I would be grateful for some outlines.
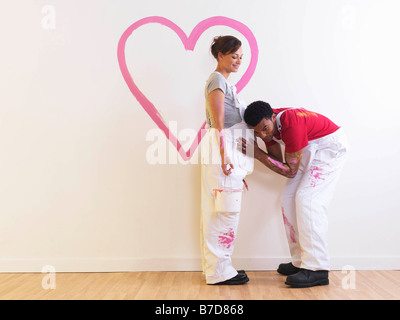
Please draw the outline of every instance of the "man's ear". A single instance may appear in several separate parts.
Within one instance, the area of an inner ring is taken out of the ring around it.
[[[276,116],[278,116],[274,113],[271,118],[271,119],[274,123],[276,120]]]

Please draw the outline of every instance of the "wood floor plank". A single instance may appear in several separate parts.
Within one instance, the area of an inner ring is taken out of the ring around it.
[[[282,300],[286,299],[319,300],[381,299],[400,300],[400,271],[355,271],[355,288],[350,288],[345,285],[345,275],[338,271],[330,272],[330,285],[318,287],[301,289],[290,288],[284,284],[286,277],[280,275],[274,271],[258,272],[248,271],[250,282],[241,286],[217,286],[207,285],[201,272],[138,272],[116,273],[56,273],[56,288],[45,290],[42,286],[43,274],[0,274],[0,299],[5,300],[28,299],[57,300],[98,300],[102,299],[111,300],[221,300]]]

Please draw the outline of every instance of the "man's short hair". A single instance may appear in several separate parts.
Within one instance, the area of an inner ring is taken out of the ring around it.
[[[250,126],[254,127],[258,125],[265,117],[268,121],[269,118],[270,120],[273,114],[273,111],[271,107],[268,103],[261,101],[257,101],[250,104],[245,111],[244,115],[244,119],[246,123]]]

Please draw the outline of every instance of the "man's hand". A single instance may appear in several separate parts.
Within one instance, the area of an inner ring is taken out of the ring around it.
[[[257,140],[250,139],[250,141],[248,141],[245,139],[241,137],[236,140],[238,144],[238,150],[242,152],[243,154],[248,155],[254,155],[254,158],[256,158],[260,156],[263,152],[261,148],[258,145],[256,141]]]

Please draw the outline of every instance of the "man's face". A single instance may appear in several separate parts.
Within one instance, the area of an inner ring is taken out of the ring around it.
[[[263,118],[263,120],[256,126],[251,128],[255,131],[254,132],[256,137],[260,137],[263,141],[267,143],[272,141],[275,131],[275,124],[276,116],[274,113],[271,119],[267,119]]]

